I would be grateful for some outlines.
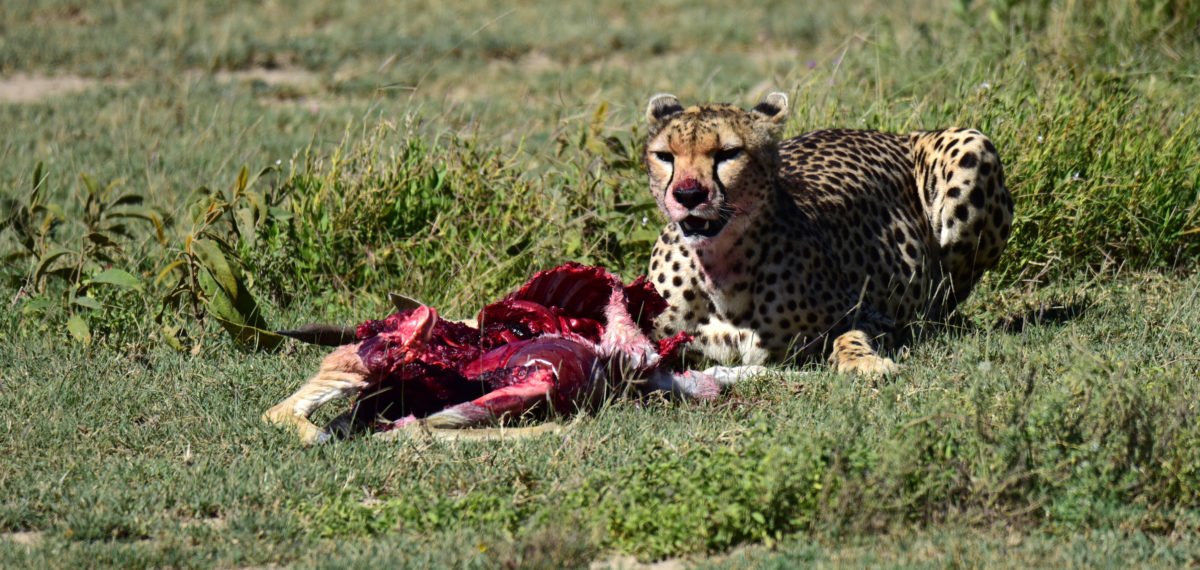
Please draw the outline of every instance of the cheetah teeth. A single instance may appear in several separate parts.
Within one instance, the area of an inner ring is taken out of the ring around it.
[[[679,224],[686,235],[698,235],[706,237],[710,237],[714,236],[722,230],[725,224],[725,220],[711,220],[695,217],[689,217]]]

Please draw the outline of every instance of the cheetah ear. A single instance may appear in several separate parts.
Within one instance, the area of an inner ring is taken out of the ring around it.
[[[646,113],[646,119],[652,128],[657,128],[663,124],[672,117],[682,112],[683,108],[679,101],[674,95],[668,94],[657,94],[650,98]]]
[[[786,95],[781,92],[773,92],[769,94],[751,110],[757,119],[767,121],[774,124],[782,123],[786,118],[788,110],[788,100]]]

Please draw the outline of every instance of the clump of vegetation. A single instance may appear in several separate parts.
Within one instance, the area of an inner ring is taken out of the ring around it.
[[[997,105],[990,112],[997,118],[1008,117],[1004,124],[996,126],[997,135],[1022,145],[1009,169],[1009,180],[1020,214],[1002,270],[1011,276],[1034,277],[1042,281],[1086,269],[1113,268],[1166,270],[1191,267],[1200,249],[1200,145],[1200,112],[1188,106],[1150,106],[1127,78],[1084,79],[1075,85],[1043,86],[1033,104],[1028,98]]]
[[[101,299],[114,300],[113,291],[102,291],[107,288],[119,291],[143,290],[142,281],[129,272],[114,265],[123,260],[121,242],[129,239],[141,229],[136,222],[146,222],[159,242],[165,244],[163,219],[159,213],[142,205],[145,197],[135,192],[121,191],[119,180],[101,187],[88,175],[80,174],[81,193],[75,195],[76,203],[65,205],[48,201],[45,195],[46,175],[43,164],[39,162],[34,168],[30,188],[25,196],[7,199],[11,214],[0,225],[0,230],[10,228],[20,247],[6,253],[5,258],[17,267],[23,259],[28,270],[20,274],[21,290],[29,299],[21,308],[26,315],[40,316],[57,308],[65,317],[65,332],[82,344],[90,344],[92,340],[90,320],[104,314],[109,329],[117,322],[126,327],[138,325],[120,311],[105,312],[106,306]]]
[[[364,291],[401,290],[453,310],[474,310],[482,299],[513,286],[535,271],[571,259],[604,264],[619,270],[635,267],[620,254],[631,240],[643,237],[629,231],[637,222],[624,214],[638,207],[645,211],[653,204],[628,182],[614,188],[604,187],[614,180],[603,168],[628,157],[609,151],[597,157],[599,163],[585,166],[562,164],[562,170],[526,173],[514,152],[484,146],[477,140],[446,136],[427,143],[414,128],[385,124],[362,141],[349,139],[329,156],[306,155],[274,192],[280,201],[278,211],[262,228],[259,246],[246,248],[245,255],[252,264],[264,267],[258,282],[275,297],[285,303],[299,294],[349,295]],[[457,282],[462,274],[474,276],[468,283]],[[587,131],[577,140],[588,145]]]

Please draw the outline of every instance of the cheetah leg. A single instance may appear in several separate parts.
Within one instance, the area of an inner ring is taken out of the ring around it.
[[[737,328],[723,322],[711,322],[697,327],[693,344],[701,349],[704,355],[711,360],[724,364],[758,365],[769,361],[770,355],[763,347],[763,342],[755,331]]]
[[[931,228],[940,248],[940,266],[946,278],[934,295],[933,312],[934,317],[948,314],[967,297],[984,272],[996,264],[1010,235],[1013,216],[1013,202],[1004,182],[1003,167],[994,144],[978,130],[952,129],[943,131],[917,133],[912,137],[916,182]]]
[[[851,373],[868,377],[878,377],[894,374],[899,371],[899,367],[892,359],[879,355],[873,347],[870,339],[865,332],[858,330],[851,330],[837,337],[834,341],[833,351],[829,359],[837,372],[842,373]]]
[[[264,421],[270,424],[289,426],[296,430],[303,444],[321,443],[329,439],[331,434],[312,423],[309,418],[319,407],[333,400],[357,394],[367,386],[367,371],[357,353],[358,345],[347,345],[337,349],[324,359],[317,373],[293,394],[265,412],[262,417]]]

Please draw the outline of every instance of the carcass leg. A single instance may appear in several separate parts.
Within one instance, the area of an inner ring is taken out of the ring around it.
[[[649,391],[665,392],[673,395],[696,400],[711,400],[716,398],[722,389],[733,385],[747,378],[770,372],[766,367],[755,365],[744,365],[731,367],[715,366],[702,371],[686,370],[682,372],[673,372],[665,368],[658,368],[646,378],[643,385]]]
[[[313,424],[309,419],[313,412],[327,402],[356,394],[367,386],[367,371],[357,353],[358,345],[347,345],[338,348],[324,359],[317,373],[293,394],[263,414],[263,420],[271,424],[291,426],[298,431],[301,441],[306,444],[318,443],[329,439],[329,433]]]
[[[437,429],[454,428],[465,428],[493,424],[498,418],[519,416],[530,410],[539,403],[549,404],[550,391],[553,386],[554,371],[542,369],[533,372],[525,379],[519,383],[492,391],[475,400],[450,407],[425,418],[424,423],[428,427]]]
[[[731,386],[745,379],[766,374],[770,372],[769,368],[759,365],[741,365],[732,367],[720,366],[714,366],[704,370],[704,373],[712,377],[723,387]]]
[[[705,373],[691,370],[680,372],[673,372],[664,367],[657,369],[643,380],[636,383],[644,390],[650,392],[663,392],[674,396],[697,400],[714,400],[719,394],[721,386],[716,379]]]
[[[456,405],[419,420],[411,416],[396,422],[395,428],[375,435],[381,439],[397,439],[420,435],[440,439],[463,440],[481,440],[522,438],[557,432],[562,428],[554,422],[519,428],[507,428],[467,429],[487,425],[493,425],[498,418],[520,416],[540,403],[549,404],[555,372],[546,368],[533,372],[521,382],[492,391],[473,401]]]

